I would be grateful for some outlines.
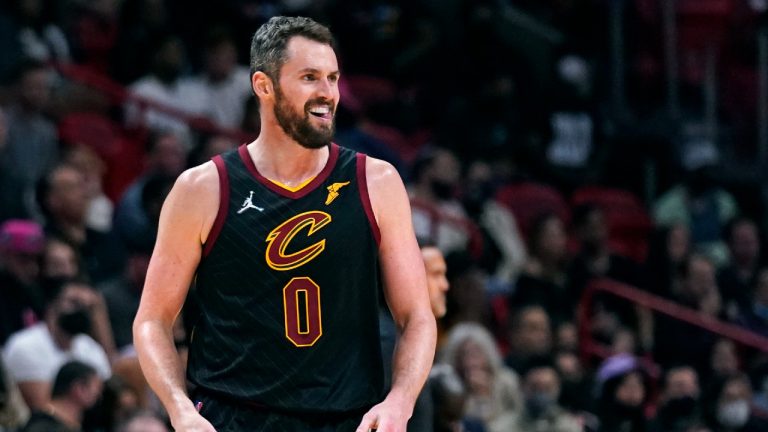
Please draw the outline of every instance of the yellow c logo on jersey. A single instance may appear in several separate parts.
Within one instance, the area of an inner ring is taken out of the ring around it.
[[[326,188],[329,192],[325,202],[326,205],[328,205],[339,196],[339,189],[345,186],[350,184],[350,181],[339,183],[334,183]]]
[[[291,253],[286,253],[286,249],[293,238],[304,228],[308,228],[307,237],[311,235],[332,221],[330,214],[320,211],[309,211],[297,215],[287,220],[271,231],[266,239],[268,244],[265,255],[266,261],[270,268],[280,271],[290,270],[302,266],[316,257],[324,250],[326,241],[323,239],[299,251]]]

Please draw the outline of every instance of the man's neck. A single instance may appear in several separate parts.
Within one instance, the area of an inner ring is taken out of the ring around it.
[[[329,156],[328,146],[318,149],[308,149],[297,143],[280,130],[271,132],[263,131],[257,140],[247,146],[248,152],[260,174],[267,178],[291,187],[298,186],[306,180],[319,174],[327,163]]]

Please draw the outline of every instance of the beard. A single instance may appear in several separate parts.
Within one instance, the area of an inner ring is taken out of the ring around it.
[[[291,108],[283,94],[279,86],[275,86],[275,103],[274,113],[278,123],[285,133],[305,148],[314,149],[318,149],[329,145],[335,133],[335,120],[332,116],[331,124],[327,127],[315,127],[310,122],[310,116],[309,109],[314,105],[330,102],[321,98],[310,100],[305,103],[303,112],[303,116]],[[334,115],[335,108],[331,102],[331,116]]]

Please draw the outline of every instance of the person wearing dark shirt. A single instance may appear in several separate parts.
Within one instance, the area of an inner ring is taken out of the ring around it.
[[[0,346],[4,345],[8,337],[13,333],[33,324],[42,317],[43,301],[37,282],[40,271],[38,262],[44,246],[44,236],[41,228],[37,223],[26,220],[8,220],[0,226]]]
[[[70,361],[62,366],[58,372],[54,381],[51,394],[51,400],[46,411],[35,411],[21,432],[78,432],[82,430],[81,425],[84,413],[97,402],[101,394],[103,383],[95,369],[90,366],[78,361]]]

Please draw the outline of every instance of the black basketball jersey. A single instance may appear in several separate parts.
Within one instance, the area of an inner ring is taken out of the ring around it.
[[[280,186],[259,175],[245,145],[213,159],[219,174],[221,202],[218,214],[204,248],[196,279],[196,293],[202,312],[193,330],[189,355],[188,376],[193,383],[206,390],[280,410],[302,412],[316,411],[339,412],[362,409],[378,403],[383,397],[383,375],[377,314],[379,285],[378,264],[378,230],[370,205],[365,176],[365,156],[331,143],[326,167],[312,180],[296,191]]]

